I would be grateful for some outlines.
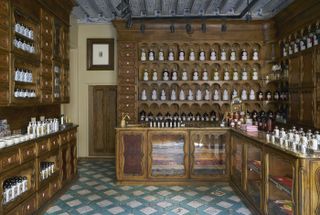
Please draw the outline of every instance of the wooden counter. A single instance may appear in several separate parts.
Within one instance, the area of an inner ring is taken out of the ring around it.
[[[256,133],[249,133],[234,129],[213,127],[203,128],[150,128],[138,127],[134,128],[117,128],[116,171],[118,183],[151,184],[186,184],[198,182],[205,183],[216,181],[229,181],[244,199],[254,214],[288,214],[309,215],[320,214],[320,156],[313,154],[303,154],[290,151],[274,144],[270,144],[265,141],[265,134],[260,132]]]
[[[26,141],[6,148],[0,149],[0,184],[3,185],[4,181],[15,176],[23,176],[27,177],[27,191],[23,193],[13,200],[5,204],[3,202],[3,195],[0,195],[0,214],[20,214],[27,215],[35,214],[45,207],[49,200],[53,198],[56,194],[73,180],[77,175],[77,142],[76,135],[78,126],[72,126],[60,131]],[[42,179],[40,173],[42,162],[50,162],[54,163],[54,172],[45,179]],[[0,186],[0,193],[3,194],[3,186]]]

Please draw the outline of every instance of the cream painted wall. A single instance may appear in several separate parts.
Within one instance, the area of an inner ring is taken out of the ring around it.
[[[117,64],[115,63],[115,71],[87,71],[86,66],[86,50],[87,38],[116,38],[116,31],[112,24],[79,24],[72,22],[70,23],[78,26],[71,26],[70,31],[70,42],[71,46],[70,55],[70,97],[71,95],[70,103],[63,105],[62,112],[69,116],[73,122],[79,125],[78,134],[78,157],[87,157],[89,152],[89,147],[88,116],[88,87],[91,85],[116,85],[117,82],[116,69]],[[118,53],[117,52],[116,47],[116,41],[114,53]],[[115,62],[117,61],[117,55],[115,54]]]

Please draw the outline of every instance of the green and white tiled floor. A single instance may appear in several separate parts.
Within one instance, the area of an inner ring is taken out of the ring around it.
[[[45,213],[48,215],[59,215],[88,214],[92,215],[107,214],[118,214],[151,215],[176,214],[180,215],[189,214],[195,215],[196,214],[224,215],[235,214],[246,215],[251,214],[249,211],[227,183],[218,183],[208,186],[123,186],[115,184],[115,167],[113,162],[103,160],[79,161],[79,179],[71,186],[69,190],[65,193],[51,205]]]

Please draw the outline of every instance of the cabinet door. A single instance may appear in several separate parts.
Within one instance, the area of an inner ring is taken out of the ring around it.
[[[296,205],[295,196],[296,194],[294,188],[296,187],[295,182],[296,161],[289,158],[284,158],[283,155],[280,155],[272,153],[268,153],[267,160],[267,167],[268,165],[267,175],[266,180],[267,178],[267,209],[268,215],[287,215],[296,214]]]
[[[234,184],[241,188],[242,188],[243,162],[243,155],[244,149],[243,140],[239,137],[234,135],[232,139],[231,161],[231,178]]]
[[[314,57],[314,53],[312,50],[308,50],[308,52],[306,52],[302,55],[301,68],[301,86],[304,87],[314,87],[314,66],[314,60],[313,55]]]
[[[246,147],[247,147],[246,166],[247,170],[246,171],[246,192],[250,199],[258,209],[262,209],[262,172],[263,168],[262,161],[262,149],[258,147],[254,144],[252,143],[248,143]]]
[[[300,92],[297,90],[290,90],[289,94],[289,98],[291,105],[289,107],[289,120],[292,122],[299,122],[300,120]]]
[[[118,160],[117,165],[117,180],[132,179],[137,180],[146,178],[146,145],[145,141],[146,137],[146,132],[142,131],[118,131],[117,136],[117,156],[116,156]]]
[[[311,176],[310,181],[311,181],[310,192],[310,198],[311,202],[310,209],[310,214],[320,214],[320,162],[318,161],[314,161],[316,162],[311,162],[311,170],[309,174]]]
[[[306,88],[301,90],[301,102],[300,117],[301,123],[308,125],[312,125],[313,124],[314,116],[314,88]],[[295,108],[297,107],[292,107]]]
[[[226,176],[228,172],[228,164],[227,157],[229,139],[229,135],[228,131],[192,131],[190,136],[191,142],[190,148],[191,160],[191,178],[198,178],[207,179],[210,177],[214,178]]]
[[[187,178],[189,169],[188,160],[188,133],[183,131],[165,131],[150,131],[148,134],[148,176],[152,178]]]

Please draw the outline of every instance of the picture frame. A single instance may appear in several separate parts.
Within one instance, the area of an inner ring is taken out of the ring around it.
[[[114,70],[114,39],[104,38],[88,38],[87,41],[87,70]]]

